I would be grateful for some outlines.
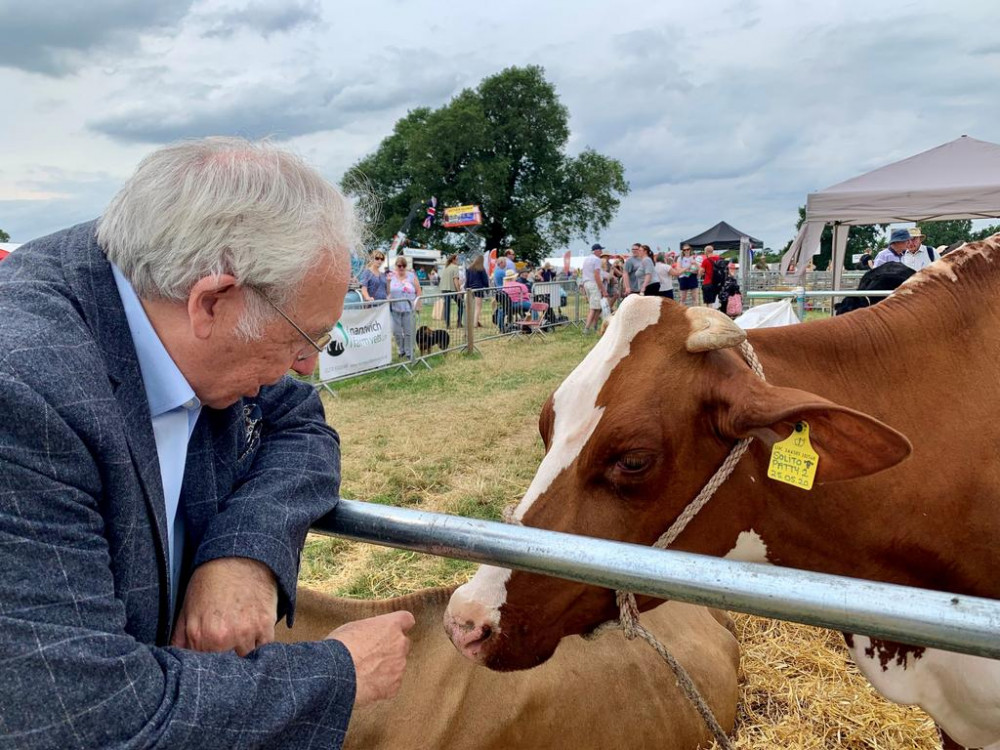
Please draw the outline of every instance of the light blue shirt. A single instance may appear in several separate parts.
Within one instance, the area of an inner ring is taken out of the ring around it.
[[[184,543],[183,514],[178,512],[180,492],[184,474],[188,444],[201,411],[201,404],[191,387],[166,350],[148,318],[134,289],[118,268],[112,263],[112,271],[121,299],[135,349],[148,402],[157,452],[166,510],[171,601],[171,612],[174,611]]]

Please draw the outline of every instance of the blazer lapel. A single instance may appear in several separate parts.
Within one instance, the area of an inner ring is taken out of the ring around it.
[[[126,438],[154,531],[160,594],[159,633],[162,641],[170,626],[166,512],[156,447],[148,404],[139,366],[127,321],[110,265],[91,230],[89,242],[83,252],[78,251],[64,258],[67,278],[75,289],[85,319],[92,330],[105,357],[114,394],[122,413]],[[127,498],[120,498],[117,502],[128,502]]]

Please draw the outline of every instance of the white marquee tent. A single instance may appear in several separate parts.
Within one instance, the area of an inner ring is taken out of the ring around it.
[[[1000,145],[963,136],[958,139],[808,195],[805,221],[789,250],[782,259],[781,270],[786,273],[791,262],[801,272],[818,249],[825,224],[833,224],[833,250],[834,287],[840,289],[849,226],[888,223],[1000,217]]]

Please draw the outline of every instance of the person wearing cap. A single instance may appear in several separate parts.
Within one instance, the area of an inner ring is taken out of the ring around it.
[[[936,260],[936,256],[933,249],[922,244],[922,241],[925,236],[918,225],[908,230],[910,237],[907,248],[907,252],[903,256],[902,262],[909,267],[918,271]]]
[[[873,262],[873,269],[890,262],[903,262],[903,258],[906,253],[911,237],[908,229],[896,229],[891,232],[889,246],[885,249],[878,253]]]
[[[607,297],[607,291],[601,273],[601,261],[604,249],[598,242],[592,245],[592,253],[584,261],[581,271],[582,283],[587,296],[588,304],[588,315],[586,319],[584,332],[588,332],[592,329],[596,332],[599,324],[602,307],[601,303],[602,299]]]

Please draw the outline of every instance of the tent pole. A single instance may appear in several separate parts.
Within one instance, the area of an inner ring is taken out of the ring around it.
[[[838,223],[833,224],[833,232],[831,254],[831,262],[833,265],[833,289],[838,290],[842,289],[843,274],[847,239],[849,231],[849,227]],[[838,298],[831,298],[831,315],[833,315]]]

